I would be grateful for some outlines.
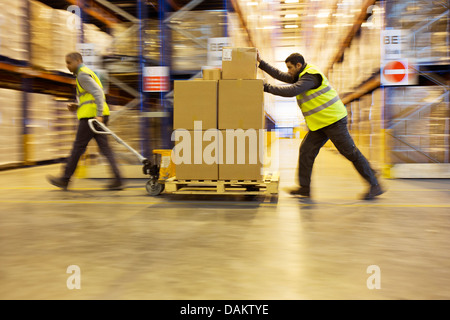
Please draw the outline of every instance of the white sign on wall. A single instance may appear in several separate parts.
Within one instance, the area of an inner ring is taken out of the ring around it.
[[[215,38],[210,38],[208,39],[208,43],[207,62],[208,66],[221,67],[222,65],[222,51],[223,47],[230,46],[231,46],[231,39],[228,37],[219,37]]]
[[[100,63],[98,55],[96,53],[95,48],[95,44],[91,43],[78,43],[76,47],[78,52],[83,56],[83,63],[89,68],[94,71],[95,71],[100,68]]]
[[[387,60],[402,59],[402,48],[406,42],[406,35],[404,31],[399,29],[392,29],[390,30],[383,30],[381,33],[381,46],[382,50],[381,55],[382,60]]]

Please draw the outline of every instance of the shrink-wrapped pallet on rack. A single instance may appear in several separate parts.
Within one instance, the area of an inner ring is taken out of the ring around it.
[[[26,30],[25,26],[26,16],[26,9],[27,1],[23,0],[10,1],[2,0],[0,2],[2,4],[0,13],[0,55],[13,59],[20,60],[28,60],[28,54],[26,38]],[[3,1],[5,5],[2,5]]]
[[[112,53],[112,49],[113,37],[107,33],[103,31],[94,24],[84,24],[83,27],[84,35],[85,39],[85,43],[91,43],[95,45],[95,50],[96,54],[100,56],[107,55]]]
[[[75,139],[77,129],[78,121],[76,114],[68,111],[67,108],[67,101],[55,100],[53,115],[54,113],[54,118],[51,126],[55,144],[53,145],[56,149],[54,156],[55,159],[68,157],[72,148],[73,143]]]
[[[26,125],[27,129],[26,147],[27,151],[27,161],[34,162],[46,161],[55,159],[54,153],[55,151],[55,145],[58,146],[58,135],[54,130],[54,116],[55,104],[54,97],[48,94],[34,93],[28,93],[28,120]]]
[[[406,88],[392,88],[386,89],[388,96],[388,104],[386,109],[390,111],[390,128],[392,136],[389,140],[390,145],[392,149],[391,152],[392,163],[423,163],[446,162],[447,143],[449,114],[448,104],[445,100],[445,94],[442,88],[438,87],[408,87]]]
[[[0,114],[0,166],[19,164],[24,161],[23,156],[23,108],[22,101],[23,93],[20,91],[0,88]]]
[[[53,53],[54,49],[51,44],[52,40],[53,21],[52,21],[54,9],[46,5],[39,1],[31,0],[30,3],[30,26],[31,32],[30,36],[31,40],[31,64],[38,67],[50,70],[53,69],[54,64],[53,59]]]
[[[213,38],[224,37],[225,29],[226,13],[219,11],[195,11],[193,12],[186,12],[178,19],[172,21],[171,37],[172,43],[172,68],[176,71],[190,71],[201,70],[202,66],[206,65],[208,49],[208,39]]]
[[[51,41],[53,61],[52,69],[57,71],[68,72],[66,65],[65,58],[66,54],[72,52],[76,51],[76,45],[78,37],[78,31],[75,19],[74,14],[68,11],[62,10],[52,10],[52,36]]]

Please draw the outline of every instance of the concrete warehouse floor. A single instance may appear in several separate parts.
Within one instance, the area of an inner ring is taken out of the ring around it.
[[[0,172],[0,299],[248,299],[450,299],[450,180],[383,180],[388,191],[377,200],[371,202],[358,200],[367,187],[348,161],[330,149],[323,149],[318,157],[313,175],[313,198],[308,201],[290,197],[281,189],[294,184],[299,140],[281,140],[280,189],[278,203],[265,202],[260,198],[250,200],[242,197],[168,196],[149,197],[144,188],[145,180],[129,180],[124,191],[106,191],[101,188],[109,181],[96,179],[79,179],[74,181],[72,190],[64,192],[48,184],[45,175],[60,173],[60,165],[41,166]],[[81,289],[68,290],[68,284],[81,284]],[[77,265],[79,273],[71,273],[70,265]]]

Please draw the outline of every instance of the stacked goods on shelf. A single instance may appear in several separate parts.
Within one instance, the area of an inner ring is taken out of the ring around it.
[[[50,50],[53,57],[51,69],[68,73],[65,61],[65,56],[67,53],[76,51],[77,36],[77,31],[75,23],[74,16],[71,12],[63,10],[52,10],[52,34]]]
[[[114,54],[128,56],[139,56],[139,37],[138,28],[132,23],[121,23],[119,24],[115,24],[112,29],[112,34],[113,38],[112,45],[112,50]]]
[[[383,131],[382,111],[383,109],[383,89],[379,88],[357,99],[347,104],[349,122],[348,122],[349,130],[357,146],[360,150],[370,161],[372,165],[379,167],[383,165],[384,158]]]
[[[95,45],[95,50],[97,55],[101,56],[110,54],[112,49],[111,50],[113,40],[112,36],[104,32],[94,24],[83,24],[84,40],[85,43],[91,43]]]
[[[379,73],[380,68],[381,50],[381,43],[380,39],[381,35],[381,30],[380,26],[376,23],[372,21],[372,24],[363,24],[360,31],[360,44],[359,48],[360,52],[360,58],[361,68],[362,82],[370,78],[375,74]]]
[[[383,89],[379,88],[372,92],[369,96],[369,103],[371,103],[371,116],[369,120],[368,124],[370,124],[370,143],[371,147],[368,156],[372,163],[381,167],[385,161],[384,129],[383,114],[384,102]]]
[[[112,59],[108,63],[106,67],[110,73],[136,73],[140,72],[139,60],[138,58],[140,54],[139,49],[140,49],[139,26],[133,23],[117,23],[111,29],[112,38],[111,40],[110,51],[113,55],[120,56],[120,60]],[[159,36],[159,25],[151,22],[146,22],[142,28],[143,32],[142,45],[143,55],[145,59],[150,60],[159,61],[159,55],[160,48],[158,36]],[[157,36],[152,32],[149,32],[149,28],[158,27]],[[159,54],[156,56],[154,54],[155,52]]]
[[[395,0],[388,3],[388,11],[391,12],[393,17],[400,17],[395,22],[389,25],[389,27],[401,28],[415,33],[408,43],[408,48],[406,48],[406,55],[410,58],[416,58],[416,63],[448,63],[450,60],[448,40],[448,6],[445,6],[442,2],[434,0],[419,0],[407,3],[403,1]]]
[[[175,71],[191,71],[200,70],[207,60],[207,46],[209,38],[223,37],[225,32],[225,13],[220,11],[195,11],[193,12],[185,12],[180,19],[176,21],[175,27],[172,27],[172,69]]]
[[[54,158],[64,158],[69,156],[72,148],[73,143],[75,140],[76,132],[77,130],[78,120],[75,112],[69,112],[67,109],[67,101],[55,101],[55,114],[56,118],[52,126],[53,128],[53,137],[54,139],[53,146],[57,148],[54,154]]]
[[[52,26],[53,8],[46,5],[41,2],[32,0],[30,3],[30,22],[31,36],[30,34],[31,42],[31,64],[48,70],[53,69],[53,49],[51,44],[52,42]]]
[[[64,10],[60,10],[54,9],[38,1],[30,1],[30,28],[31,32],[30,36],[31,42],[31,64],[35,66],[49,70],[68,72],[65,63],[65,54],[76,51],[76,47],[78,40],[80,26],[78,24],[81,22],[75,20],[76,16],[71,12]],[[85,43],[94,43],[96,51],[98,55],[107,54],[111,48],[112,37],[94,25],[90,24],[83,24],[84,40]],[[24,39],[22,43],[27,43]]]
[[[28,93],[28,102],[27,109],[28,115],[28,120],[26,125],[28,133],[26,141],[27,161],[36,162],[56,159],[54,155],[58,144],[58,134],[54,131],[55,107],[54,97],[46,94],[32,93]]]
[[[264,128],[263,81],[256,79],[256,48],[224,48],[222,71],[222,79],[216,80],[182,81],[175,81],[174,94],[174,138],[176,145],[174,150],[175,158],[186,156],[183,152],[191,152],[190,164],[176,164],[176,171],[177,179],[244,180],[261,180],[263,167],[261,154],[264,143],[264,135],[260,134],[260,130]],[[191,143],[186,143],[184,139],[188,139]],[[251,68],[241,68],[245,65]]]
[[[7,89],[0,89],[0,104],[1,108],[0,113],[0,165],[20,164],[24,162],[22,132],[23,134],[22,97],[23,93],[19,91]]]
[[[20,164],[26,161],[33,162],[52,160],[63,158],[69,155],[75,136],[77,124],[76,115],[68,112],[66,108],[66,103],[60,101],[56,102],[53,96],[45,94],[27,93],[27,116],[29,120],[26,123],[27,131],[27,135],[24,140],[23,129],[23,91],[4,89],[0,88],[0,105],[5,106],[0,112],[0,164]]]
[[[380,44],[380,28],[366,26],[362,26],[359,35],[354,37],[349,47],[345,49],[343,60],[334,64],[329,74],[329,79],[331,83],[342,97],[346,94],[354,92],[363,83],[379,72],[381,63]]]
[[[26,13],[26,1],[24,0],[8,1],[6,5],[6,0],[2,0],[0,1],[2,9],[0,13],[0,55],[19,60],[28,60],[28,51],[26,45],[26,33],[25,29]]]
[[[391,150],[391,164],[406,163],[419,163],[448,162],[448,137],[450,117],[448,103],[445,99],[446,94],[443,88],[437,87],[419,87],[392,88],[386,88],[386,108],[389,112],[391,135],[389,137],[388,143]]]

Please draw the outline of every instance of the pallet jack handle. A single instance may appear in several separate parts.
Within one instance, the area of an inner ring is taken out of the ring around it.
[[[140,154],[134,149],[125,142],[112,131],[104,124],[100,122],[96,119],[88,119],[88,124],[92,131],[97,134],[110,135],[119,143],[126,147],[129,150],[137,157],[142,164],[147,165],[149,163],[148,159],[144,157]],[[101,128],[104,131],[100,131],[95,128],[94,124]]]

